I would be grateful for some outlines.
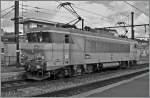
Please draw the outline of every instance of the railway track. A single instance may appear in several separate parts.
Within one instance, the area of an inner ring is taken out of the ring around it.
[[[125,71],[134,70],[142,68],[147,67],[147,65],[142,65],[140,66],[133,66],[128,69],[118,70],[104,70],[100,73],[96,73],[88,74],[81,76],[74,77],[70,78],[66,78],[57,80],[43,80],[42,82],[38,81],[30,81],[32,80],[24,81],[23,80],[17,81],[13,81],[5,82],[1,83],[1,89],[2,93],[6,93],[12,91],[16,91],[16,93],[18,89],[21,89],[29,87],[35,87],[40,85],[42,88],[42,86],[51,85],[57,85],[58,82],[58,84],[61,83],[68,82],[72,82],[76,83],[77,81],[75,80],[85,79],[85,80],[89,78],[90,77],[98,78],[99,76],[103,76],[109,74],[117,73]],[[58,91],[57,91],[50,93],[49,93],[42,95],[38,95],[41,96],[53,96],[57,95],[58,96],[62,96],[61,94],[63,94],[65,92],[62,90]],[[68,96],[68,94],[64,95],[64,96]],[[117,79],[116,79],[117,81],[119,80]],[[109,81],[108,84],[110,84]],[[58,87],[59,89],[59,84]],[[73,91],[75,90],[70,90]],[[59,93],[60,93],[60,94],[56,94]],[[63,93],[61,93],[62,91]],[[70,97],[70,94],[69,95]]]
[[[83,85],[76,87],[69,88],[62,90],[54,92],[43,94],[35,96],[32,97],[67,97],[75,95],[82,93],[98,88],[106,86],[112,84],[128,79],[132,78],[133,77],[137,76],[144,73],[148,72],[150,70],[145,70],[143,71],[127,75],[114,78],[113,78],[106,80],[96,82],[87,84],[85,85]]]
[[[40,81],[30,80],[23,80],[11,81],[3,82],[1,83],[1,87],[2,91],[6,91],[13,90],[26,87],[35,86],[41,84],[41,85],[46,83],[51,82],[63,81],[69,78],[63,78],[65,79],[52,80],[54,79],[50,80],[48,79]],[[113,70],[107,69],[105,70],[101,71],[103,72],[97,73],[92,73],[92,75],[96,74],[97,75],[103,75],[107,74],[116,73],[117,72],[116,69],[111,69]],[[80,78],[84,76],[78,76],[70,78],[71,79],[76,78]],[[85,74],[85,77],[87,77],[91,74]]]

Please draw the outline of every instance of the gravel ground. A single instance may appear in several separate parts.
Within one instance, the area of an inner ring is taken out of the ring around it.
[[[141,74],[149,71],[147,70],[143,71],[141,73],[141,71],[137,73],[132,74],[125,76],[123,76],[115,78],[108,79],[103,81],[99,81],[91,83],[84,85],[79,86],[71,88],[58,91],[44,94],[35,96],[33,97],[67,97],[83,93],[84,92],[85,92],[98,88],[106,86],[111,84],[116,83],[120,81],[128,79]]]
[[[56,91],[61,90],[67,88],[74,87],[85,84],[101,80],[102,78],[111,77],[117,75],[124,74],[122,73],[132,72],[134,68],[130,68],[132,69],[124,70],[119,70],[118,72],[114,71],[114,73],[101,75],[103,73],[97,73],[81,76],[70,78],[64,79],[54,80],[48,81],[50,82],[41,83],[41,85],[33,86],[32,88],[32,86],[24,88],[14,89],[16,90],[7,91],[5,92],[1,91],[1,96],[10,97],[10,96],[13,97],[18,97],[29,96],[33,96],[41,94],[43,94]]]
[[[23,76],[24,72],[11,72],[7,73],[1,73],[1,82],[11,81],[16,80],[21,80],[22,78],[22,74]]]
[[[18,68],[15,66],[1,66],[1,73],[6,73],[15,72],[19,72],[24,71],[24,68],[22,67],[18,67]]]

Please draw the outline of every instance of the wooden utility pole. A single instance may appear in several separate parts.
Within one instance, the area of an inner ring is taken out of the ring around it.
[[[131,39],[135,40],[134,39],[134,12],[131,12]]]
[[[15,66],[19,66],[20,62],[19,61],[20,57],[19,59],[20,54],[19,47],[19,0],[16,0],[15,3],[15,12],[14,16],[15,14],[14,19],[14,23],[15,27],[14,28],[16,39],[16,63],[17,65]]]

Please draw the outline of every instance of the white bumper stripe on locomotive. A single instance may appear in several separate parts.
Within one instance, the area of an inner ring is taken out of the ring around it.
[[[113,62],[115,63],[105,63],[103,64],[103,68],[113,67],[118,66],[119,66],[119,63],[117,62]]]

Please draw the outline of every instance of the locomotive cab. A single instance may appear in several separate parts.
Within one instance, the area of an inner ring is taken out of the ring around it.
[[[39,76],[40,80],[43,75],[45,77],[45,73],[47,75],[49,75],[49,73],[48,71],[52,69],[56,69],[62,66],[57,66],[59,65],[64,65],[64,62],[69,64],[69,43],[71,42],[69,34],[65,34],[52,32],[29,32],[31,33],[27,33],[28,43],[22,45],[22,52],[21,59],[22,64],[24,64],[26,72],[27,72],[29,79],[29,74],[31,79],[36,76],[37,80]],[[33,77],[31,77],[32,74]],[[46,77],[46,78],[49,77],[49,76]]]

